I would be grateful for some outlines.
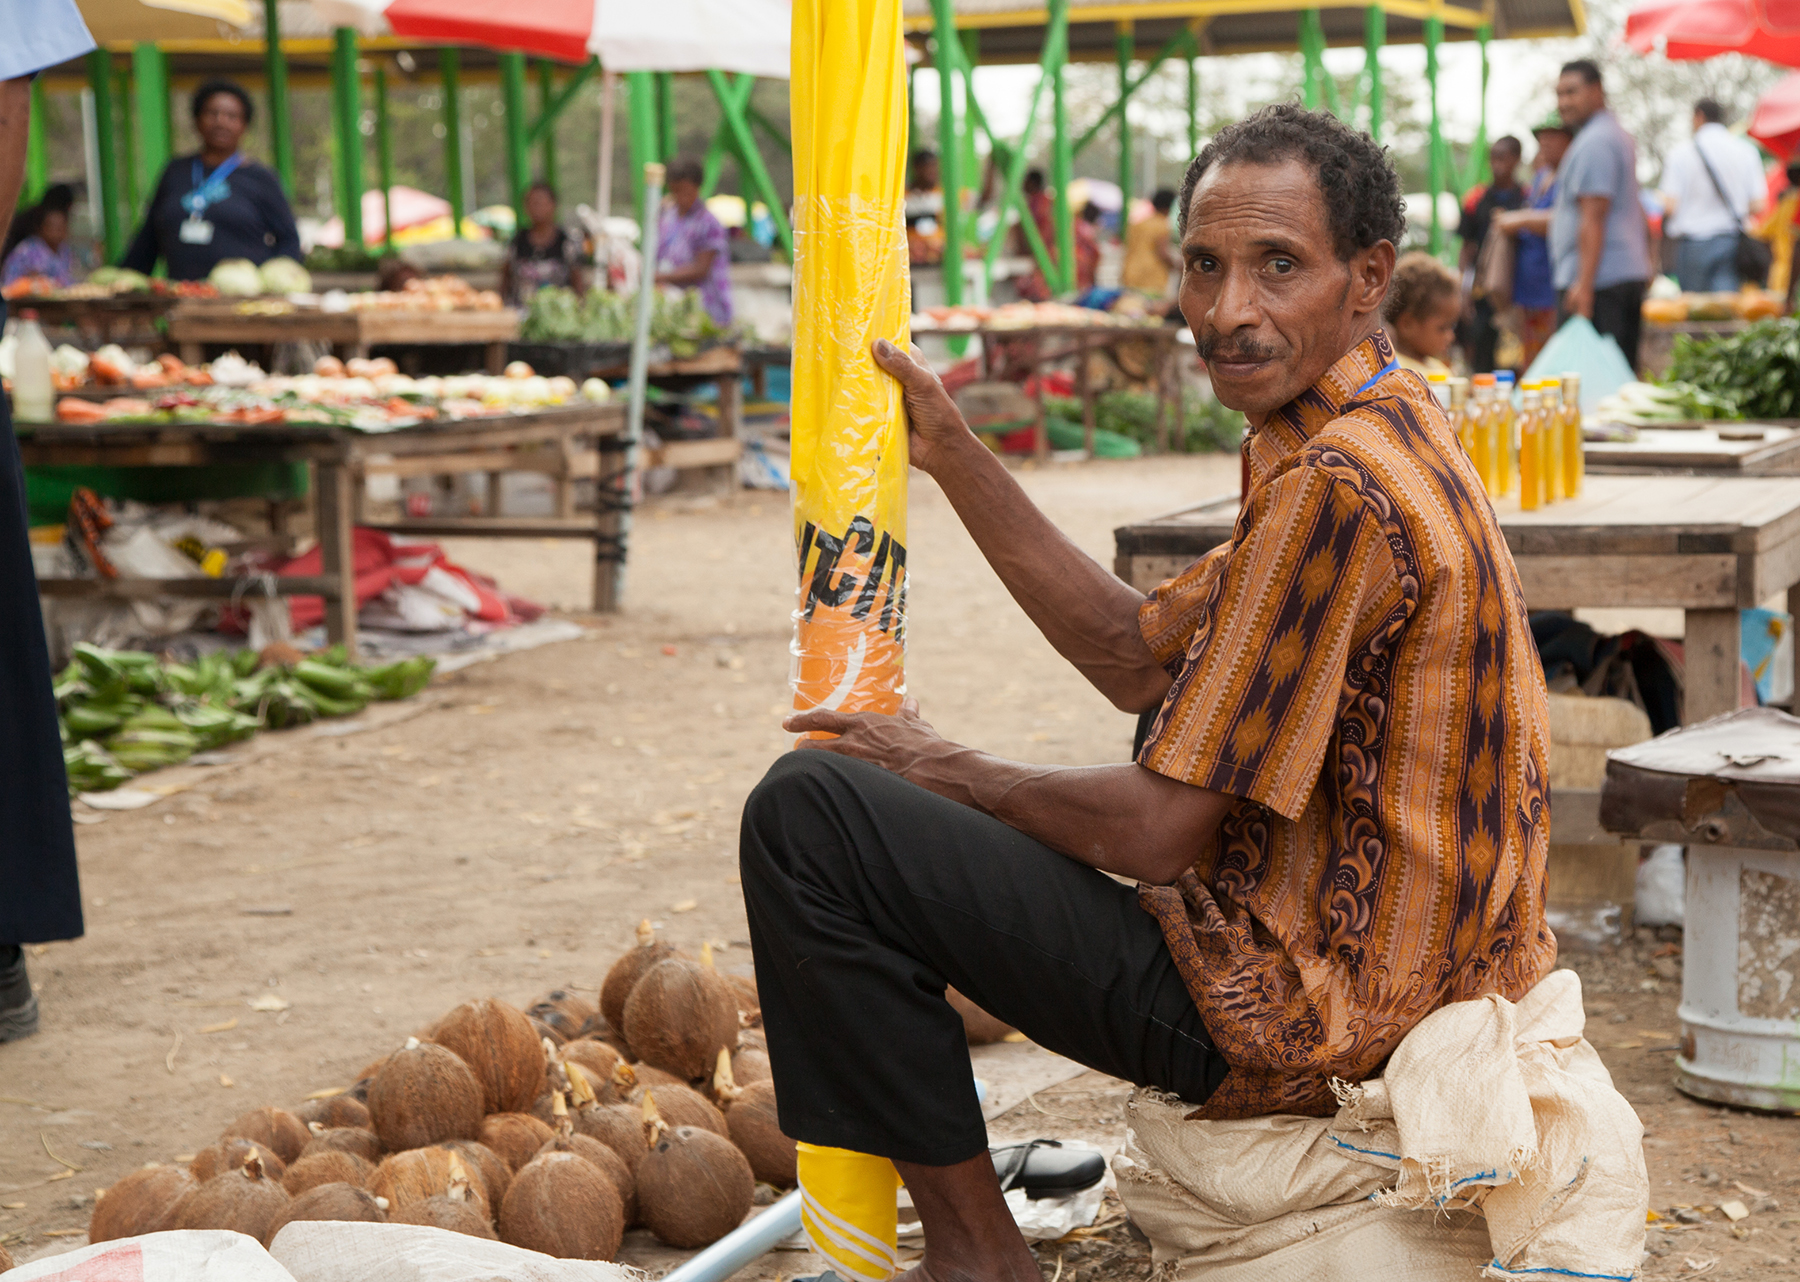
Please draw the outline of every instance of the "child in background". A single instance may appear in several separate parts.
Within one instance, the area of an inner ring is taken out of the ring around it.
[[[1450,372],[1445,358],[1455,338],[1456,325],[1462,309],[1461,286],[1456,275],[1434,257],[1421,251],[1405,254],[1397,262],[1383,309],[1384,323],[1401,367],[1423,374]]]

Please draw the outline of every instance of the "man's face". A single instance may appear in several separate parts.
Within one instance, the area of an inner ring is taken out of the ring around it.
[[[678,179],[669,183],[668,188],[671,199],[682,215],[688,213],[699,199],[699,184],[686,179]]]
[[[1558,111],[1564,123],[1572,130],[1578,130],[1594,115],[1604,107],[1604,93],[1600,84],[1587,81],[1579,72],[1564,72],[1559,78],[1556,89]]]
[[[1704,124],[1708,123],[1706,119],[1700,112],[1696,111],[1693,115],[1692,120],[1692,131],[1697,132],[1702,128]]]
[[[1490,148],[1489,165],[1493,178],[1493,185],[1500,187],[1509,187],[1514,184],[1517,166],[1521,156],[1517,149],[1509,145],[1497,144]]]
[[[1271,164],[1235,163],[1208,168],[1195,190],[1185,226],[1180,306],[1222,404],[1252,415],[1264,415],[1293,400],[1373,328],[1372,317],[1384,298],[1394,262],[1394,247],[1385,241],[1340,261],[1324,200],[1313,171],[1299,160]]]
[[[917,190],[929,191],[938,188],[940,178],[939,163],[935,157],[918,159],[914,167],[914,185]]]
[[[1543,132],[1537,135],[1538,148],[1537,163],[1553,173],[1558,169],[1571,141],[1569,134],[1552,130]]]

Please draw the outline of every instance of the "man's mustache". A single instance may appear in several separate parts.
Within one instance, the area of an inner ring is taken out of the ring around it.
[[[1276,352],[1272,346],[1257,343],[1251,340],[1214,335],[1209,335],[1196,338],[1196,350],[1201,359],[1209,363],[1220,361],[1231,363],[1268,361],[1275,358]]]

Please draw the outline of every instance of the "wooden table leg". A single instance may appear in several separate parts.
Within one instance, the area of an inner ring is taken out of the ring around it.
[[[491,375],[499,375],[503,373],[506,363],[507,345],[503,342],[493,342],[486,345],[486,372]]]
[[[1684,658],[1684,724],[1693,724],[1736,709],[1739,705],[1741,649],[1740,614],[1737,609],[1690,609],[1685,613]]]
[[[618,590],[619,572],[625,551],[621,543],[622,503],[629,499],[629,478],[614,475],[624,464],[625,454],[618,437],[602,437],[596,443],[599,455],[595,510],[596,529],[593,598],[593,610],[598,613],[616,613],[621,607]]]
[[[559,453],[560,467],[552,476],[554,515],[563,518],[571,517],[574,509],[574,490],[572,473],[575,467],[577,444],[573,439],[565,439],[560,444]]]
[[[717,381],[721,426],[730,438],[741,442],[743,437],[743,400],[740,374],[720,375]],[[737,490],[737,463],[733,463],[720,469],[723,473],[722,493],[728,500],[734,498]]]
[[[204,347],[200,342],[184,341],[180,345],[180,356],[185,365],[197,366],[203,363]]]
[[[1089,459],[1094,457],[1097,426],[1096,398],[1089,376],[1089,345],[1085,338],[1077,339],[1077,387],[1081,402],[1084,433],[1084,447]]]
[[[322,558],[321,575],[336,579],[340,586],[338,599],[324,601],[328,644],[343,644],[352,659],[357,655],[354,542],[351,514],[352,469],[340,463],[321,461],[316,466],[316,531]]]
[[[498,517],[501,512],[501,495],[502,473],[497,471],[485,473],[485,514],[490,517]]]
[[[1034,454],[1039,461],[1047,461],[1050,451],[1047,411],[1044,402],[1044,385],[1045,372],[1041,363],[1042,345],[1040,340],[1034,338],[1029,341],[1027,376],[1035,385],[1035,407]]]

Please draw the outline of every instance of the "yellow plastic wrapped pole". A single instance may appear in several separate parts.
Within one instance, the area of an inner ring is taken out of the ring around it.
[[[883,1282],[897,1272],[897,1192],[901,1182],[890,1160],[844,1149],[816,1146],[802,1142],[797,1145],[797,1175],[802,1198],[802,1225],[815,1251],[830,1260],[834,1271],[847,1282]]]
[[[795,217],[791,457],[798,581],[791,676],[795,708],[894,712],[902,699],[906,581],[906,428],[900,386],[874,364],[869,348],[878,337],[909,344],[910,290],[903,210],[907,125],[906,68],[902,42],[902,0],[796,0],[792,7],[791,116]]]

